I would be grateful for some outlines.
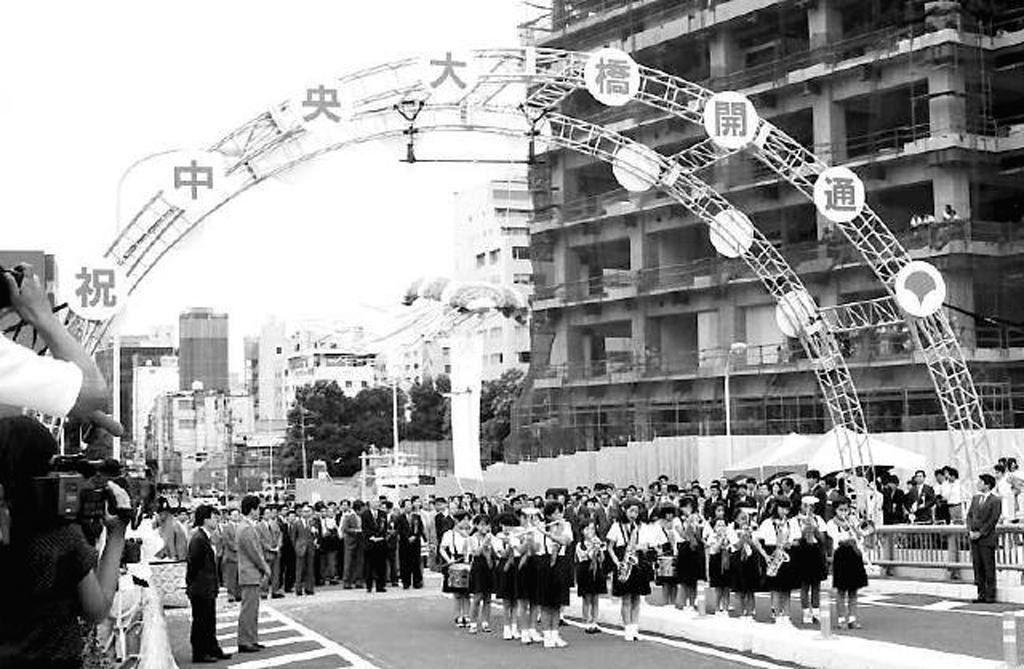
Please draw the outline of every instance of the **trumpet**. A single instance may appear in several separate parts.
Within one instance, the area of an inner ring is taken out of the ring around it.
[[[809,544],[817,544],[818,527],[814,516],[810,514],[802,517],[802,535],[805,542]]]

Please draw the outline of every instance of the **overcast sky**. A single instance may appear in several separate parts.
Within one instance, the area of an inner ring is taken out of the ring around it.
[[[118,181],[133,162],[156,151],[206,146],[316,78],[440,49],[515,46],[522,9],[517,0],[331,0],[181,0],[147,3],[124,0],[97,2],[32,0],[5,5],[0,26],[0,112],[4,138],[0,166],[0,248],[32,248],[60,254],[72,250],[101,254],[114,238]],[[366,305],[388,308],[398,302],[406,285],[419,274],[451,272],[451,194],[507,169],[399,164],[405,150],[397,145],[373,145],[320,159],[236,199],[161,263],[131,301],[122,332],[139,332],[159,323],[176,323],[178,312],[189,306],[210,306],[231,312],[233,340],[257,330],[264,317],[341,316]],[[121,199],[128,204],[153,192],[137,175],[125,180]],[[123,206],[122,223],[131,218],[130,205]]]

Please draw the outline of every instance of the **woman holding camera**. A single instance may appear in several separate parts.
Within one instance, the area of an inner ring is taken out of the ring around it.
[[[114,483],[107,484],[112,500],[103,520],[106,530],[106,541],[101,556],[87,541],[80,525],[57,518],[57,501],[38,494],[32,480],[48,473],[52,457],[57,454],[57,442],[43,426],[31,418],[18,417],[0,420],[0,484],[5,490],[11,518],[10,543],[0,547],[0,665],[6,669],[66,669],[82,667],[83,633],[89,624],[98,623],[108,615],[116,589],[125,537],[125,521],[108,511],[111,504],[119,511],[130,511],[128,494]]]

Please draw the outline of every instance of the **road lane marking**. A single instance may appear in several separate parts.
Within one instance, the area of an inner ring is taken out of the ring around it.
[[[271,627],[258,630],[260,634],[270,634],[287,631],[294,631],[289,626],[278,626],[276,627]],[[218,635],[217,636],[218,641],[223,641],[237,637],[237,632],[232,632]]]
[[[301,653],[297,653],[261,659],[256,659],[244,662],[226,665],[235,669],[265,669],[303,662],[329,656],[335,654],[330,648],[321,648]]]
[[[238,622],[237,618],[233,619],[227,620],[223,622],[217,623],[216,628],[219,630],[232,628],[237,626]],[[263,624],[272,622],[276,622],[275,619],[266,616],[261,613],[261,614],[257,621],[258,624]]]
[[[792,665],[785,665],[754,658],[744,655],[707,646],[699,645],[671,638],[641,633],[638,637],[641,640],[666,645],[671,647],[742,664],[759,669],[787,669]],[[602,632],[616,636],[624,637],[624,632],[616,629],[599,626]],[[586,625],[572,620],[565,620],[568,624],[578,628],[585,629]]]
[[[965,614],[986,617],[1001,617],[1003,612],[997,611],[984,611],[961,608],[948,610],[932,610],[933,612],[954,614],[959,615]],[[907,610],[920,611],[926,608],[920,605],[915,605],[901,604],[890,602],[860,602],[866,605],[884,608],[905,609]],[[965,606],[969,603],[962,603]]]
[[[942,600],[931,604],[924,605],[920,607],[922,610],[935,611],[951,611],[967,605],[966,602],[946,600]]]
[[[307,642],[316,642],[314,640],[304,636],[293,636],[284,638],[262,641],[258,642],[260,643],[268,648],[277,647],[298,643]],[[228,654],[237,654],[238,650],[237,646],[229,646],[223,648],[223,651]]]
[[[324,646],[330,652],[327,654],[334,654],[342,658],[350,664],[353,669],[381,669],[361,656],[332,640],[301,624],[271,607],[266,607],[266,612],[282,624]],[[252,669],[261,669],[261,667],[252,667]]]

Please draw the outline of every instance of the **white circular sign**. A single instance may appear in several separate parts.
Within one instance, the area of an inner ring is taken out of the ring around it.
[[[422,57],[420,61],[420,79],[425,90],[430,93],[432,102],[452,102],[460,100],[474,90],[481,75],[479,64],[473,54],[467,51],[458,49],[433,52]]]
[[[850,222],[859,216],[863,210],[865,203],[865,188],[863,183],[857,175],[849,169],[844,167],[830,167],[820,174],[814,186],[814,201],[819,213],[832,222]]]
[[[618,49],[603,48],[590,55],[584,68],[584,81],[587,89],[596,100],[608,106],[622,106],[633,100],[639,91],[641,78],[639,66],[628,53]]]
[[[922,261],[912,261],[897,273],[894,284],[896,301],[910,315],[921,318],[933,315],[941,308],[946,298],[947,290],[946,284],[939,270],[930,263]]]
[[[776,307],[776,322],[781,332],[790,338],[795,338],[816,319],[817,309],[813,299],[805,290],[797,289],[785,294],[780,298]]]
[[[127,278],[121,266],[109,259],[68,256],[59,258],[59,300],[66,302],[71,310],[80,317],[90,320],[106,320],[114,316],[123,308],[128,292]]]
[[[662,167],[662,158],[656,151],[644,145],[638,144],[626,144],[619,148],[616,152],[612,165],[613,174],[623,188],[632,192],[643,192],[648,190],[658,181]]]
[[[754,141],[757,135],[760,120],[754,105],[745,95],[735,92],[723,92],[712,95],[705,105],[703,112],[703,124],[710,139],[719,147],[726,150],[736,150],[743,149]]]
[[[216,202],[223,193],[226,186],[227,171],[227,162],[224,156],[217,151],[177,151],[169,159],[162,161],[163,197],[170,203],[182,209],[201,208]]]
[[[730,208],[721,211],[713,217],[709,224],[709,234],[711,243],[720,254],[728,258],[737,258],[748,250],[753,243],[754,235],[754,227],[749,218],[741,211]]]
[[[339,82],[328,78],[322,81],[314,82],[301,89],[294,97],[289,107],[292,114],[305,128],[316,131],[335,132],[341,126],[350,121],[353,115],[353,103],[347,91],[343,89]]]

